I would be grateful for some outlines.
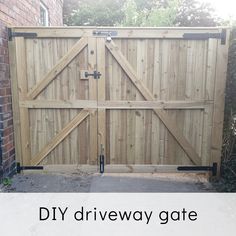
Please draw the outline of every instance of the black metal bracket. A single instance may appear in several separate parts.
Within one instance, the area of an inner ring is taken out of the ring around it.
[[[37,33],[31,32],[13,32],[11,28],[8,28],[8,37],[9,41],[12,41],[12,38],[15,37],[20,37],[29,38],[33,38],[37,37]]]
[[[177,170],[180,171],[207,171],[212,172],[212,175],[215,176],[217,175],[217,163],[213,163],[213,165],[211,166],[181,166],[177,167]]]
[[[221,39],[221,43],[223,46],[226,42],[226,29],[222,29],[222,32],[220,33],[184,33],[183,36],[184,39],[193,40],[206,40],[211,38],[220,39]]]
[[[91,74],[87,72],[85,72],[85,76],[86,78],[90,76],[93,76],[95,80],[96,79],[100,79],[100,77],[102,74],[100,72],[94,71],[94,73],[91,73]]]
[[[43,166],[21,166],[19,162],[17,162],[17,173],[21,173],[22,170],[43,170],[44,169]]]
[[[104,173],[105,160],[104,155],[100,155],[100,173]]]
[[[106,30],[108,31],[102,30],[94,30],[93,33],[94,36],[102,36],[106,37],[111,36],[109,37],[114,37],[118,35],[117,31],[112,31]]]

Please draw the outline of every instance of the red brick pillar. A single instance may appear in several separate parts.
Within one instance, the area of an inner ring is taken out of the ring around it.
[[[8,36],[6,26],[3,22],[0,21],[0,136],[1,140],[0,155],[0,179],[1,175],[10,176],[15,173],[15,153],[14,144],[13,127],[12,104],[11,100],[10,73],[9,64],[8,41]]]

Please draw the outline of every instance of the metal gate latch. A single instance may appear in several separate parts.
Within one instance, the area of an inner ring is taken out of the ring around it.
[[[101,73],[96,71],[93,72],[95,73],[91,73],[85,72],[85,76],[86,78],[90,76],[93,76],[95,80],[96,79],[100,79]]]

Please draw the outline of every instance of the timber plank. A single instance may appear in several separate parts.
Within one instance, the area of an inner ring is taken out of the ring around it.
[[[88,164],[97,164],[98,158],[98,136],[97,132],[98,128],[97,109],[92,111],[90,114],[89,121],[89,157]],[[93,71],[97,69],[97,61],[96,38],[89,38],[88,41],[88,69],[89,71]],[[96,80],[91,77],[89,80],[89,100],[97,100],[98,93],[97,92],[97,80]]]
[[[25,100],[27,97],[27,92],[28,88],[27,79],[26,54],[25,43],[25,39],[21,37],[15,39],[16,47],[16,64],[17,72],[18,84],[19,100]],[[27,108],[20,108],[19,113],[20,118],[21,140],[21,145],[22,157],[23,157],[22,161],[24,165],[28,165],[30,164],[31,154],[31,146],[30,131],[29,112]]]
[[[228,48],[229,42],[230,32],[228,29],[227,32],[226,44],[222,45],[219,40],[217,46],[217,53],[216,72],[215,83],[214,94],[213,117],[212,125],[211,154],[211,163],[215,162],[220,166],[221,159],[222,139],[223,131],[224,109],[225,86],[226,84],[227,63],[228,59]],[[218,177],[220,173],[220,168],[218,168]]]

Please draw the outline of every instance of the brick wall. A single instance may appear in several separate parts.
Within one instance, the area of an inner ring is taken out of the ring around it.
[[[0,178],[3,176],[9,176],[15,173],[15,151],[14,147],[13,126],[12,108],[11,99],[11,89],[9,64],[8,43],[7,26],[38,26],[40,17],[40,0],[1,0],[0,5],[0,139]],[[63,25],[62,16],[62,10],[63,0],[43,0],[44,5],[48,8],[49,16],[49,26],[58,26]]]

